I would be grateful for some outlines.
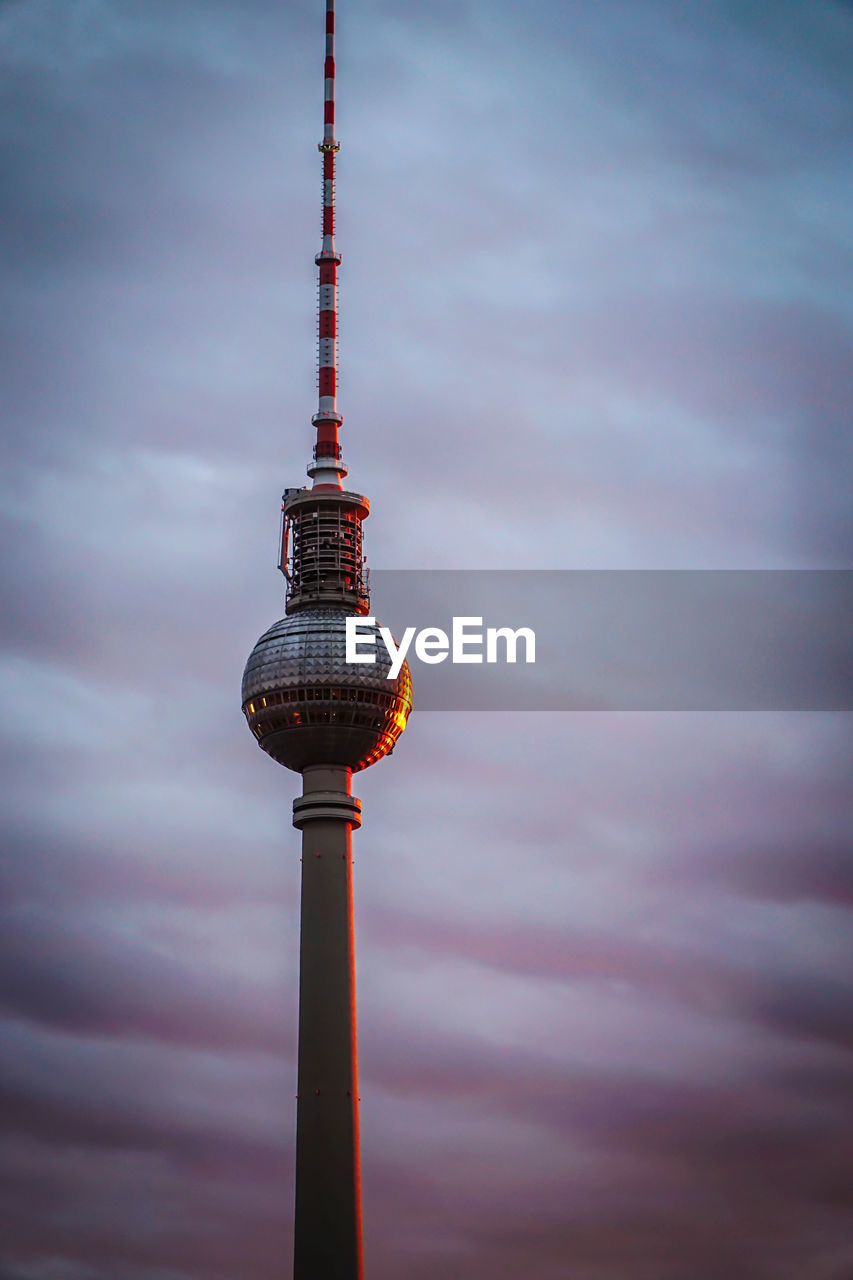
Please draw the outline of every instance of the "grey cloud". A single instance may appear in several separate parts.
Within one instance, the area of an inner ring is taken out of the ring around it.
[[[676,882],[713,885],[766,902],[816,902],[848,910],[853,906],[853,861],[848,841],[841,835],[834,839],[819,834],[794,845],[781,838],[779,844],[745,848],[708,849],[678,865],[674,862],[664,873]]]
[[[676,945],[665,939],[652,942],[624,936],[587,934],[577,926],[559,931],[536,927],[458,923],[420,918],[399,910],[383,915],[374,910],[365,922],[372,941],[388,951],[413,949],[434,956],[458,959],[518,975],[563,983],[589,983],[605,992],[611,980],[626,983],[639,999],[671,1000],[689,1009],[719,1020],[741,1020],[789,1037],[850,1047],[853,1043],[852,988],[850,981],[828,975],[804,975],[792,971],[782,959],[775,970],[765,962],[735,962],[708,951]]]
[[[277,904],[282,910],[296,907],[296,879],[287,876],[282,862],[256,859],[235,864],[229,836],[216,849],[208,839],[192,849],[181,847],[179,857],[173,849],[153,848],[140,839],[134,843],[129,838],[119,851],[65,831],[25,829],[17,822],[5,825],[6,850],[0,866],[0,904],[5,909],[38,905],[64,916],[71,911],[98,904],[128,906],[149,903],[208,910],[221,909],[247,903]]]
[[[771,988],[756,997],[750,1011],[756,1019],[775,1031],[804,1040],[822,1040],[848,1050],[853,1048],[853,984],[824,977],[818,979],[788,973],[779,982],[775,991]]]
[[[18,911],[5,915],[2,943],[2,983],[0,1001],[8,1014],[82,1034],[124,1036],[214,1048],[252,1049],[279,1054],[293,1047],[293,1034],[279,1014],[281,993],[252,987],[216,968],[185,965],[140,942],[131,942],[119,932],[100,928],[85,920],[75,921],[52,912]]]
[[[125,1043],[117,1039],[95,1039],[7,1022],[4,1029],[3,1080],[4,1133],[9,1141],[42,1144],[48,1173],[58,1169],[89,1149],[94,1160],[109,1149],[153,1155],[173,1163],[175,1177],[192,1169],[217,1181],[224,1166],[244,1167],[246,1178],[258,1183],[268,1172],[284,1177],[286,1140],[293,1127],[292,1069],[283,1060],[251,1053],[220,1054],[172,1046]],[[31,1147],[21,1163],[21,1175],[37,1181],[39,1153]],[[119,1163],[117,1174],[132,1173]],[[237,1108],[228,1104],[228,1099],[240,1098]]]
[[[519,1250],[544,1248],[542,1214],[560,1226],[549,1267],[575,1260],[582,1274],[619,1274],[628,1259],[620,1254],[622,1233],[638,1247],[632,1263],[639,1276],[681,1275],[682,1257],[717,1237],[714,1221],[736,1223],[737,1242],[707,1254],[710,1277],[724,1273],[724,1264],[735,1265],[744,1247],[753,1248],[759,1275],[779,1276],[771,1240],[785,1238],[785,1256],[793,1251],[804,1274],[821,1275],[822,1250],[831,1243],[834,1254],[844,1246],[843,1196],[849,1173],[849,1156],[835,1137],[839,1114],[825,1108],[817,1127],[811,1097],[769,1092],[761,1075],[727,1084],[686,1086],[666,1074],[635,1075],[626,1070],[611,1078],[537,1060],[532,1054],[498,1053],[470,1042],[449,1056],[442,1091],[467,1098],[469,1108],[491,1107],[536,1121],[548,1134],[560,1133],[567,1139],[559,1181],[538,1170],[529,1183],[500,1204],[500,1221]],[[419,1202],[438,1240],[448,1240],[448,1252],[464,1254],[477,1241],[482,1266],[486,1215],[493,1220],[496,1204],[478,1214],[476,1192],[453,1167],[462,1154],[449,1144],[444,1173],[421,1166],[419,1184],[397,1183],[401,1220],[414,1219],[413,1204]],[[426,1053],[425,1077],[436,1082],[435,1048],[422,1041],[410,1047],[412,1063]],[[397,1053],[389,1064],[387,1079],[392,1089],[402,1066]]]

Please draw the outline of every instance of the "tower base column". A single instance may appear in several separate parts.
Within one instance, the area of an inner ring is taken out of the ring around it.
[[[351,795],[351,770],[344,766],[313,766],[303,769],[303,796],[294,801],[293,824],[302,831],[302,870],[294,1280],[362,1280],[362,1245],[351,839],[352,828],[360,826],[360,802]]]

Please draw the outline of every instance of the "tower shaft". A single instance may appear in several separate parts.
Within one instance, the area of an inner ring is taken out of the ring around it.
[[[362,1248],[352,880],[351,831],[360,824],[360,802],[351,795],[351,770],[345,766],[312,766],[303,770],[303,796],[294,802],[294,825],[302,829],[302,866],[294,1280],[362,1280]]]
[[[326,0],[324,90],[322,247],[315,260],[319,269],[319,404],[312,420],[316,428],[310,488],[288,488],[283,496],[279,566],[286,577],[286,616],[272,625],[255,644],[242,675],[242,707],[250,728],[262,749],[276,762],[303,775],[303,795],[294,802],[293,823],[302,833],[302,863],[294,1264],[294,1280],[363,1280],[351,833],[361,824],[361,805],[351,794],[351,775],[391,753],[405,726],[412,704],[410,673],[405,663],[393,677],[387,649],[369,666],[348,657],[347,624],[350,616],[369,614],[368,576],[363,552],[362,525],[370,510],[366,497],[343,488],[344,466],[337,434],[343,418],[337,408],[337,269],[341,259],[335,247],[335,0]],[[377,640],[383,630],[370,618]]]

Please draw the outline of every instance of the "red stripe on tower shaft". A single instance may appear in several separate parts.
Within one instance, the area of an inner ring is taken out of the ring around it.
[[[319,370],[319,396],[336,396],[336,369],[332,366],[322,366]]]
[[[324,61],[324,79],[335,79],[335,60],[333,56],[327,55]]]
[[[324,123],[334,123],[335,117],[335,106],[334,101],[326,101],[324,104]]]
[[[319,338],[334,338],[336,335],[336,311],[323,310],[319,314]]]
[[[319,285],[336,285],[336,263],[332,262],[322,262],[319,269]]]
[[[324,206],[323,213],[323,235],[334,235],[334,209],[332,205]]]
[[[327,179],[334,180],[334,153],[330,151],[323,152],[323,175],[325,181]]]

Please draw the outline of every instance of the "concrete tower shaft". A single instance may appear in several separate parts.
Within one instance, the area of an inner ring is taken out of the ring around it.
[[[302,865],[295,1230],[294,1245],[294,1280],[360,1280],[362,1273],[362,1243],[351,832],[360,825],[360,802],[350,794],[350,770],[318,766],[303,770],[303,797],[294,802],[293,824],[302,831]]]

